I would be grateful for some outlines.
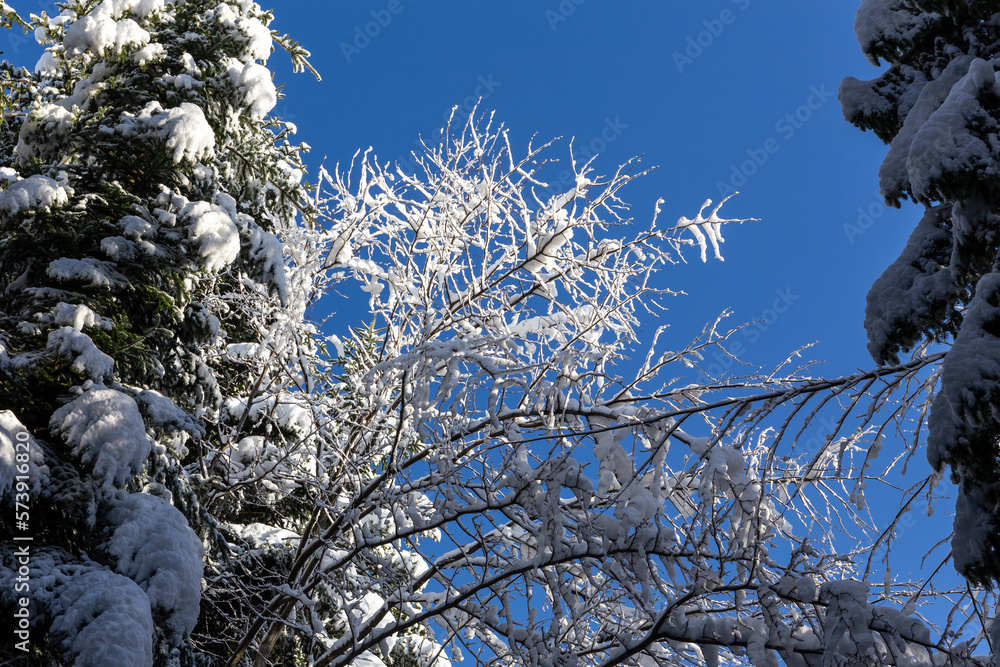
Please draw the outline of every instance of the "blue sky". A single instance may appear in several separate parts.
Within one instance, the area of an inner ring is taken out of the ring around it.
[[[865,296],[870,285],[897,256],[920,214],[915,208],[885,209],[877,192],[877,170],[887,148],[875,137],[857,130],[844,121],[835,93],[843,76],[871,79],[878,73],[861,55],[851,27],[858,2],[803,2],[799,0],[705,0],[698,2],[601,2],[597,0],[418,1],[414,0],[282,0],[273,2],[276,30],[289,33],[309,49],[324,81],[292,73],[286,56],[278,52],[270,63],[287,96],[274,111],[299,125],[299,139],[312,145],[312,174],[320,163],[347,163],[356,150],[372,146],[383,162],[408,155],[420,135],[430,136],[455,105],[469,109],[477,98],[509,128],[514,146],[524,148],[531,138],[576,137],[576,146],[601,148],[596,171],[606,173],[635,155],[658,169],[624,191],[639,224],[647,222],[657,199],[663,197],[663,220],[693,216],[706,198],[720,199],[720,183],[743,192],[723,210],[733,217],[761,219],[726,231],[725,263],[711,260],[703,266],[691,252],[691,263],[662,273],[663,286],[686,291],[651,328],[668,323],[679,338],[688,339],[725,308],[733,309],[732,325],[764,319],[740,335],[745,360],[764,365],[776,363],[797,347],[818,341],[812,357],[828,361],[824,374],[837,376],[874,365],[866,351],[863,327]],[[8,32],[5,57],[30,66],[37,55],[24,38]],[[364,311],[365,303],[330,302],[350,323]],[[14,6],[24,14],[52,6],[47,0],[23,0]],[[554,155],[567,156],[565,142]]]
[[[611,3],[594,0],[509,0],[505,3],[398,0],[358,0],[335,4],[325,0],[276,0],[274,29],[291,34],[310,50],[324,81],[291,72],[287,57],[279,50],[270,63],[287,96],[274,111],[299,125],[299,139],[313,145],[310,165],[348,163],[356,150],[372,146],[382,161],[408,156],[419,136],[434,133],[454,106],[469,108],[476,98],[510,129],[514,147],[526,147],[530,138],[576,137],[576,146],[602,149],[595,166],[603,174],[635,155],[658,169],[624,191],[638,223],[647,222],[657,198],[664,198],[663,220],[694,215],[705,198],[720,199],[720,186],[739,185],[742,194],[723,209],[732,217],[755,217],[761,221],[726,229],[725,262],[694,263],[663,273],[663,285],[689,294],[669,302],[670,311],[652,327],[667,323],[684,339],[725,308],[733,308],[732,324],[767,319],[741,337],[749,361],[772,364],[800,345],[819,342],[813,356],[829,362],[829,375],[871,366],[862,325],[866,290],[901,249],[920,214],[915,208],[885,209],[877,192],[877,170],[887,148],[873,135],[862,133],[845,122],[835,95],[842,77],[873,78],[878,71],[862,57],[852,31],[856,2],[819,3],[788,0],[709,0],[696,3],[662,2]],[[39,51],[27,37],[8,31],[3,56],[16,63],[32,65]],[[50,0],[22,0],[14,6],[24,14],[52,8]],[[329,304],[347,315],[352,304]],[[775,300],[788,310],[775,317]],[[566,157],[564,142],[553,155]]]
[[[733,217],[758,217],[761,221],[728,229],[724,263],[692,264],[663,274],[664,284],[691,295],[673,300],[665,317],[681,338],[728,306],[735,311],[730,323],[769,319],[742,338],[750,361],[772,363],[800,345],[821,341],[815,352],[837,374],[870,365],[862,326],[866,289],[899,252],[918,214],[885,209],[876,193],[877,170],[886,148],[872,134],[863,134],[844,122],[835,93],[844,75],[871,78],[878,72],[861,55],[852,31],[855,3],[804,3],[796,1],[714,0],[696,3],[613,3],[591,0],[512,0],[503,3],[399,0],[354,0],[348,4],[298,0],[274,2],[276,30],[290,33],[311,50],[324,82],[290,73],[284,55],[271,61],[288,94],[277,109],[299,126],[299,138],[313,145],[312,164],[348,162],[355,150],[372,146],[383,161],[398,158],[413,149],[418,136],[433,133],[453,106],[466,107],[476,96],[510,128],[515,148],[532,138],[575,137],[577,145],[604,148],[596,164],[603,174],[634,155],[660,168],[625,191],[637,221],[647,221],[657,198],[664,197],[664,220],[693,215],[706,198],[719,199],[720,183],[738,183],[742,194],[724,208]],[[780,294],[791,307],[776,318],[768,311]],[[867,230],[857,227],[860,207],[875,213]]]
[[[857,131],[844,120],[835,94],[843,76],[872,79],[878,72],[862,57],[853,33],[855,2],[728,0],[616,3],[589,0],[510,0],[505,3],[397,0],[355,0],[345,3],[298,0],[274,3],[276,30],[290,33],[311,51],[324,82],[290,73],[286,57],[278,55],[270,64],[287,84],[277,111],[299,125],[299,138],[314,146],[311,164],[348,162],[356,150],[372,146],[382,161],[406,157],[420,135],[431,135],[455,105],[468,108],[476,98],[510,128],[514,147],[526,147],[530,138],[576,137],[576,145],[603,149],[595,165],[603,174],[637,154],[657,170],[624,192],[638,222],[647,222],[656,200],[662,196],[664,221],[694,215],[705,198],[720,199],[720,184],[738,184],[742,194],[724,208],[732,217],[756,217],[761,221],[727,229],[724,261],[697,262],[662,273],[663,285],[689,294],[669,302],[670,310],[650,328],[666,323],[685,341],[726,307],[734,309],[730,324],[766,319],[740,335],[745,360],[766,365],[781,361],[792,349],[818,341],[812,357],[830,362],[822,372],[831,376],[871,367],[863,327],[865,296],[870,285],[897,256],[920,214],[915,208],[887,209],[877,193],[877,171],[887,148],[874,136]],[[947,532],[948,512],[939,512],[932,531],[909,531],[922,542]],[[349,320],[368,303],[329,303]]]

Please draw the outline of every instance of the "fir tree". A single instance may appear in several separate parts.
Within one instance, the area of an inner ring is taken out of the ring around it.
[[[290,499],[295,485],[261,494],[227,494],[230,478],[218,468],[233,449],[262,462],[271,450],[282,465],[308,464],[300,450],[305,422],[285,398],[303,390],[318,344],[302,317],[316,290],[283,253],[283,239],[307,232],[295,219],[305,207],[301,147],[288,142],[295,128],[269,116],[278,95],[264,62],[274,49],[269,14],[249,1],[92,0],[64,3],[58,15],[34,17],[35,35],[48,47],[32,74],[7,67],[5,84],[17,108],[3,118],[0,174],[0,271],[5,289],[0,301],[1,488],[12,504],[16,491],[13,449],[22,438],[31,440],[31,651],[46,664],[109,665],[186,664],[226,655],[227,633],[239,633],[239,620],[253,594],[231,581],[238,529],[273,502],[292,524],[306,513],[300,499]],[[13,612],[14,526],[4,523],[0,597],[6,612]],[[307,53],[288,38],[280,38],[300,64]],[[298,255],[307,258],[308,240],[302,238]]]
[[[874,65],[885,61],[889,68],[872,82],[846,78],[839,91],[846,118],[860,128],[870,130],[891,146],[879,172],[882,193],[891,205],[908,198],[926,209],[898,260],[876,282],[869,293],[866,320],[870,352],[878,363],[896,363],[901,352],[943,341],[951,345],[940,371],[940,389],[930,413],[928,451],[932,466],[942,473],[949,465],[959,489],[952,546],[955,567],[972,582],[988,585],[1000,581],[1000,414],[1000,74],[997,57],[1000,52],[1000,11],[994,1],[864,0],[854,25],[862,50]]]

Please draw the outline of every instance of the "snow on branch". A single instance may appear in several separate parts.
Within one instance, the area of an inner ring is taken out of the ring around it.
[[[306,475],[294,446],[240,440],[227,463],[232,487],[294,481],[320,500],[313,520],[292,530],[258,525],[235,527],[233,540],[248,563],[286,553],[289,566],[262,591],[266,603],[227,664],[270,651],[287,628],[308,629],[315,665],[388,664],[404,646],[420,665],[443,667],[465,652],[487,665],[735,664],[741,655],[754,665],[821,665],[824,658],[861,665],[888,655],[929,667],[944,656],[966,665],[982,665],[912,615],[913,602],[954,593],[899,583],[878,598],[866,582],[875,550],[893,545],[892,535],[879,536],[865,502],[865,485],[884,482],[906,457],[879,458],[886,433],[906,423],[938,355],[922,355],[904,364],[832,379],[813,378],[794,354],[776,369],[735,378],[709,378],[699,368],[708,353],[725,350],[730,335],[717,320],[685,344],[661,329],[634,373],[625,374],[623,360],[637,352],[642,314],[660,311],[661,298],[675,293],[663,285],[659,270],[680,263],[687,246],[718,252],[724,220],[707,202],[695,217],[663,230],[655,218],[631,239],[615,237],[630,212],[619,193],[635,176],[632,162],[604,177],[574,163],[574,184],[554,193],[545,181],[548,144],[515,155],[506,130],[472,118],[417,156],[419,177],[360,153],[346,171],[325,172],[315,202],[323,218],[322,280],[366,293],[371,324],[346,331],[336,340],[338,372],[306,432],[321,443]],[[324,619],[323,605],[339,611]]]

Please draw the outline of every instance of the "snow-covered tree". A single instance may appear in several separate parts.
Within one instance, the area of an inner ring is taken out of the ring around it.
[[[212,471],[220,452],[242,448],[250,457],[256,431],[268,431],[277,448],[297,426],[287,419],[295,410],[281,399],[318,375],[308,361],[317,351],[312,331],[302,320],[314,289],[283,253],[279,234],[307,256],[309,232],[296,221],[305,204],[299,147],[287,142],[295,127],[267,117],[278,97],[269,71],[261,64],[274,50],[269,15],[250,1],[105,0],[64,2],[55,16],[32,16],[35,37],[48,48],[32,72],[3,69],[11,106],[0,131],[0,270],[5,288],[0,303],[0,488],[13,513],[15,501],[30,506],[30,521],[16,526],[4,518],[0,596],[6,615],[16,608],[20,544],[10,537],[31,535],[29,591],[32,652],[40,664],[124,665],[186,664],[224,644],[231,609],[245,602],[232,578],[229,524],[260,511],[234,494],[221,494]],[[231,403],[235,395],[272,401],[265,419],[258,405],[238,412]],[[306,53],[289,39],[279,38],[300,62]],[[30,465],[30,480],[19,477],[22,462]]]
[[[0,127],[0,495],[6,508],[0,552],[0,613],[20,609],[20,537],[29,536],[29,650],[41,665],[332,665],[445,667],[463,658],[484,665],[873,665],[987,665],[971,655],[983,638],[965,631],[983,616],[982,597],[921,582],[868,583],[896,524],[881,532],[865,514],[865,485],[886,480],[917,446],[878,464],[883,442],[897,429],[919,435],[908,408],[919,404],[938,353],[830,380],[814,378],[795,353],[771,372],[712,375],[711,355],[728,354],[724,316],[686,338],[674,329],[643,329],[643,315],[664,313],[668,280],[690,254],[719,257],[726,220],[710,201],[694,217],[663,225],[658,202],[649,224],[636,234],[621,192],[640,173],[634,161],[601,178],[593,165],[572,162],[573,186],[556,195],[545,181],[551,145],[518,152],[491,119],[459,119],[419,156],[415,176],[364,153],[307,189],[293,126],[268,115],[278,96],[265,62],[277,40],[301,70],[308,54],[292,40],[269,31],[270,16],[250,0],[88,0],[29,21],[47,51],[31,73],[5,65],[0,72],[10,108]],[[310,305],[334,286],[369,303],[368,318],[333,333],[308,320]],[[940,631],[917,617],[921,604],[940,599],[956,609]],[[8,523],[20,502],[31,506],[28,526]],[[904,496],[901,517],[930,479]],[[4,644],[2,659],[22,655]],[[806,439],[819,422],[823,438]]]
[[[689,245],[704,259],[719,250],[723,220],[711,205],[673,225],[651,224],[629,241],[617,238],[628,215],[619,191],[638,175],[632,163],[605,178],[574,162],[575,185],[554,197],[543,179],[549,145],[516,154],[504,129],[473,119],[445,129],[443,142],[415,157],[419,175],[409,175],[366,154],[332,175],[324,172],[316,204],[328,226],[326,262],[331,279],[355,282],[370,305],[371,325],[356,327],[340,346],[339,372],[328,396],[329,439],[318,458],[327,477],[303,481],[317,505],[304,531],[278,524],[255,528],[258,548],[270,564],[284,562],[259,614],[227,664],[267,664],[282,633],[299,633],[315,665],[450,665],[461,657],[485,665],[743,664],[807,666],[833,664],[985,665],[952,630],[937,635],[913,613],[925,601],[965,592],[938,591],[928,582],[893,582],[890,574],[874,593],[868,581],[876,551],[892,540],[866,524],[864,485],[885,479],[904,456],[877,467],[881,443],[910,414],[892,401],[923,393],[922,372],[934,357],[836,379],[818,380],[789,361],[771,373],[713,377],[705,360],[725,351],[730,332],[717,320],[686,344],[664,328],[640,342],[640,315],[662,307],[662,276],[678,268]],[[798,442],[813,420],[828,431],[819,444]],[[623,359],[639,353],[640,363],[626,376]]]
[[[1000,449],[1000,134],[1000,9],[994,1],[962,0],[947,3],[928,0],[864,0],[854,25],[862,50],[874,65],[884,60],[889,68],[872,82],[846,78],[839,91],[846,118],[860,128],[873,131],[891,147],[879,173],[882,194],[891,205],[908,198],[926,209],[898,260],[885,271],[869,292],[866,320],[870,352],[878,363],[896,363],[901,352],[943,342],[948,348],[939,371],[940,387],[929,416],[928,457],[939,473],[949,467],[959,488],[952,543],[955,568],[972,582],[991,586],[1000,580]]]

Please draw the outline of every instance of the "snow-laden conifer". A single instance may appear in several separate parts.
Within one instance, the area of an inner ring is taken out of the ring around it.
[[[890,148],[879,174],[882,194],[891,205],[908,198],[926,208],[899,259],[875,282],[869,294],[866,318],[870,352],[878,363],[896,363],[900,354],[926,342],[955,341],[942,363],[940,392],[930,413],[929,458],[940,473],[949,466],[960,491],[952,543],[955,567],[971,581],[988,585],[1000,580],[1000,494],[997,443],[1000,436],[1000,321],[996,311],[1000,273],[1000,73],[997,56],[1000,51],[1000,12],[994,3],[971,0],[945,3],[916,0],[865,0],[857,14],[855,29],[861,48],[873,64],[888,63],[888,69],[872,82],[846,78],[839,91],[846,118],[859,127],[874,131]]]
[[[250,1],[101,0],[64,3],[55,15],[32,16],[30,24],[46,51],[32,71],[4,70],[19,106],[4,117],[0,265],[5,290],[0,300],[0,397],[6,410],[4,452],[20,431],[30,435],[35,483],[31,488],[33,653],[46,664],[111,665],[190,664],[225,653],[225,626],[234,623],[225,595],[235,589],[229,564],[243,514],[260,512],[219,494],[217,454],[258,427],[274,449],[302,447],[269,427],[274,412],[259,415],[252,428],[246,419],[264,403],[286,406],[315,373],[309,364],[317,346],[302,317],[315,292],[284,253],[281,239],[308,235],[299,224],[306,205],[299,147],[288,142],[295,128],[268,116],[278,96],[265,62],[273,50],[271,15]],[[5,539],[0,577],[8,584],[16,572],[11,541]],[[228,411],[234,396],[242,396],[244,414]],[[12,588],[0,592],[5,609],[13,609]],[[3,471],[5,498],[13,501],[14,486]],[[253,345],[254,355],[234,352]]]

